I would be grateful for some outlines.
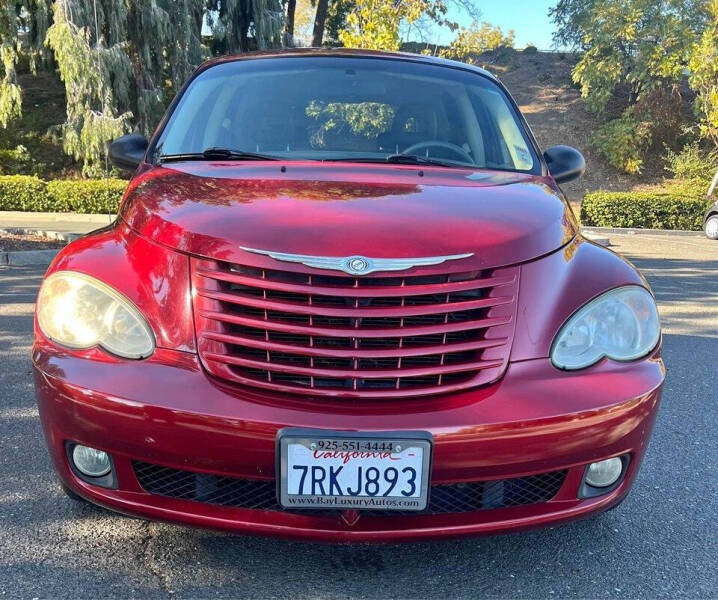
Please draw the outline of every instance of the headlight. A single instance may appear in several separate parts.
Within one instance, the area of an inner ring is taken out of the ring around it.
[[[62,271],[53,274],[44,281],[38,297],[37,312],[39,326],[45,335],[57,343],[75,349],[84,349],[99,346],[112,353],[122,357],[139,359],[151,355],[155,347],[153,334],[148,324],[132,303],[116,291],[95,278],[76,272]]]
[[[585,368],[606,357],[619,361],[628,361],[640,358],[649,353],[657,344],[660,334],[660,326],[654,298],[647,290],[638,286],[632,285],[612,290],[596,298],[577,311],[563,326],[553,342],[551,353],[552,362],[558,368],[570,370]]]

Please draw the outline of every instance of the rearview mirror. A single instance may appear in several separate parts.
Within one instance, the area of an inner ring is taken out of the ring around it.
[[[125,135],[113,141],[109,147],[109,158],[111,163],[116,167],[127,170],[135,170],[141,162],[148,147],[148,142],[146,138],[139,134]]]
[[[583,156],[579,151],[572,147],[563,145],[556,145],[547,149],[544,154],[550,173],[557,183],[562,183],[574,180],[580,177],[585,172],[585,160]]]

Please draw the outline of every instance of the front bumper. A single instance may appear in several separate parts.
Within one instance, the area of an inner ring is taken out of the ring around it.
[[[236,532],[338,542],[397,541],[518,530],[576,519],[620,503],[633,483],[646,448],[659,403],[665,373],[659,355],[630,365],[605,361],[581,372],[560,373],[545,359],[512,363],[501,382],[481,389],[418,401],[364,402],[287,399],[279,403],[254,392],[227,388],[205,376],[194,354],[159,349],[148,361],[97,361],[57,352],[57,348],[39,339],[33,353],[36,394],[45,435],[56,470],[65,485],[86,499],[117,511],[149,518]],[[133,460],[177,469],[259,481],[274,481],[276,432],[286,426],[346,430],[430,430],[435,440],[432,473],[432,485],[508,479],[566,469],[566,476],[556,495],[548,501],[527,505],[452,514],[420,514],[388,518],[364,513],[358,519],[341,513],[319,514],[229,507],[147,493],[136,478]],[[65,449],[66,442],[77,442],[108,451],[113,457],[118,483],[117,489],[102,488],[82,481],[71,470]],[[612,491],[599,497],[578,499],[578,492],[587,463],[624,454],[631,456],[623,482]]]

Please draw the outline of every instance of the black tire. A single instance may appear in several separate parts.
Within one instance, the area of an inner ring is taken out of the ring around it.
[[[707,238],[713,240],[718,240],[718,213],[709,216],[704,225],[704,231]]]

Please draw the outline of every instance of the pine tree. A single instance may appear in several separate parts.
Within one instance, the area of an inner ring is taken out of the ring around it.
[[[13,2],[4,0],[0,9],[0,126],[21,115],[21,94],[15,68],[21,54],[26,53],[33,58],[43,50],[51,52],[66,89],[67,119],[63,127],[64,150],[83,163],[85,174],[92,175],[104,171],[106,146],[109,141],[133,129],[149,136],[157,124],[168,103],[196,67],[211,54],[243,52],[281,46],[284,38],[284,14],[281,0],[24,0]],[[208,45],[202,43],[203,25],[209,26]]]
[[[14,1],[4,0],[0,4],[0,125],[6,128],[11,119],[21,116],[21,91],[17,77],[16,66],[21,54],[28,54],[31,70],[35,70],[37,59],[43,57],[43,43],[49,22],[50,0],[34,0]]]
[[[86,175],[101,170],[106,142],[128,131],[133,114],[130,108],[130,91],[132,83],[132,70],[127,51],[126,33],[127,7],[123,0],[55,0],[53,16],[54,22],[48,31],[46,43],[52,48],[66,90],[67,106],[67,119],[63,127],[63,142],[65,151],[83,162]]]

